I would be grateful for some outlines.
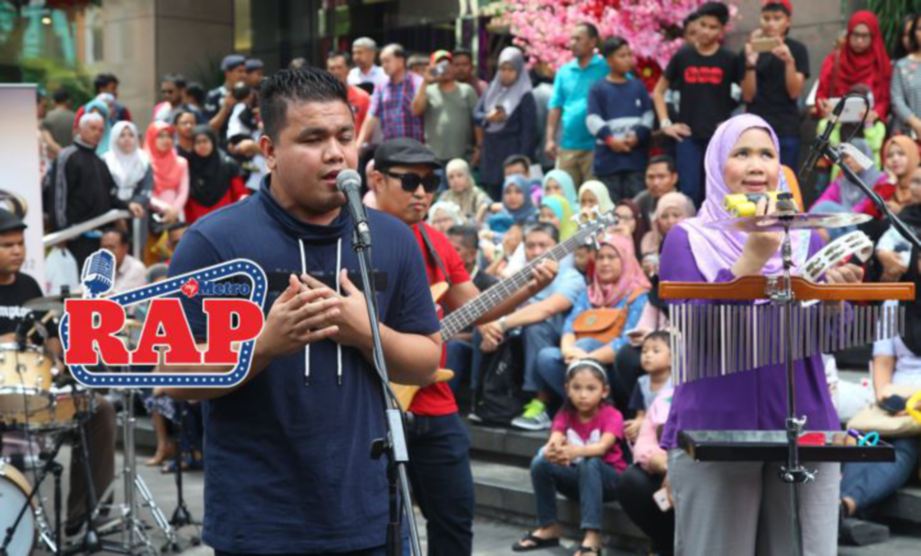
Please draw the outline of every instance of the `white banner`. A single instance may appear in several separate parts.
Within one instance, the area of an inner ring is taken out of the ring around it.
[[[45,289],[44,271],[43,222],[42,214],[36,88],[35,84],[0,84],[0,112],[3,116],[3,131],[0,135],[0,168],[4,169],[0,183],[0,206],[9,208],[11,195],[18,197],[26,212],[24,220],[28,227],[25,231],[26,259],[21,270],[31,276]]]

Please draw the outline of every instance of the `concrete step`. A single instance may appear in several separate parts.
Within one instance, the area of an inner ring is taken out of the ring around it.
[[[547,433],[522,431],[508,428],[469,425],[476,487],[478,511],[482,508],[482,514],[512,522],[530,523],[535,509],[528,471],[529,462],[537,451],[546,441]],[[901,522],[917,526],[921,525],[921,487],[916,480],[880,505],[878,514],[880,519],[886,522]],[[136,446],[141,453],[152,453],[156,447],[156,439],[151,418],[139,415],[135,432]],[[492,503],[480,504],[481,500],[487,500],[498,493],[507,498],[506,505],[513,511],[504,513]],[[522,493],[499,489],[508,482],[515,482],[519,489],[527,489],[527,499]],[[616,504],[611,504],[612,511],[619,512],[623,519],[629,521]],[[578,504],[573,505],[577,516]],[[481,490],[486,498],[480,498]],[[643,534],[634,528],[638,536]],[[121,444],[120,433],[117,444]]]
[[[527,468],[539,448],[545,444],[549,435],[548,431],[535,432],[523,431],[511,428],[491,427],[469,424],[468,428],[470,433],[472,450],[471,451],[471,458],[494,462],[502,462],[514,464]]]
[[[533,527],[536,514],[536,503],[531,484],[529,469],[509,464],[480,461],[474,460],[472,466],[475,488],[476,509],[478,515],[520,525],[523,533],[528,527]],[[616,502],[605,503],[603,519],[603,531],[610,536],[608,543],[612,546],[634,549],[647,545],[646,536],[634,525]],[[579,503],[557,495],[557,509],[560,522],[567,531],[567,536],[577,539],[579,526]]]
[[[897,523],[908,524],[916,528],[921,526],[921,488],[916,480],[907,486],[902,488],[894,495],[880,505],[879,510],[879,517],[884,521]]]
[[[530,490],[530,479],[527,471],[530,461],[541,446],[546,442],[547,432],[529,432],[506,428],[469,425],[472,446],[471,455],[476,464],[502,464],[515,467],[525,472],[521,487]],[[921,525],[921,487],[918,483],[917,479],[913,479],[909,484],[879,506],[877,515],[880,520],[887,522],[903,522],[915,525]],[[533,505],[516,509],[520,513],[533,510]],[[487,467],[498,473],[503,467]]]

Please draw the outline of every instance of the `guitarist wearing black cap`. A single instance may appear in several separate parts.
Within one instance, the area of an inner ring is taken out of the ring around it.
[[[439,382],[418,390],[407,410],[415,417],[408,432],[410,457],[409,468],[414,495],[426,519],[429,554],[463,555],[472,553],[472,523],[474,508],[473,485],[469,459],[470,439],[458,413],[458,407],[451,390],[446,382]],[[449,314],[481,293],[473,284],[462,260],[447,238],[424,221],[439,183],[435,170],[440,167],[432,151],[414,139],[399,138],[385,141],[375,152],[375,170],[369,174],[369,180],[377,193],[378,209],[395,216],[412,228],[422,253],[430,286],[445,282],[448,287],[440,302],[441,308]],[[536,268],[531,282],[480,318],[478,322],[490,322],[509,312],[551,282],[557,273],[557,263],[549,260]]]

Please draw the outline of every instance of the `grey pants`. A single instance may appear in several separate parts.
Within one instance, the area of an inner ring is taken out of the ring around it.
[[[778,477],[779,463],[736,462],[722,463],[694,461],[682,450],[670,450],[668,474],[672,489],[676,513],[675,555],[735,556],[748,554],[786,556],[794,553],[792,520],[789,486]],[[806,556],[837,555],[837,536],[840,474],[840,463],[809,463],[808,468],[818,470],[815,481],[798,486],[804,550]]]

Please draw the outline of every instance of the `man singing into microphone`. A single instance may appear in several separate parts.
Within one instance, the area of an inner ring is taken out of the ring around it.
[[[168,394],[207,400],[204,405],[206,467],[204,539],[219,554],[383,554],[388,519],[386,461],[370,458],[371,441],[386,436],[381,386],[371,364],[371,334],[364,297],[355,285],[359,266],[352,244],[353,220],[343,206],[347,198],[335,188],[338,172],[357,167],[356,129],[344,86],[328,72],[309,68],[302,70],[282,70],[264,81],[259,95],[264,132],[259,144],[270,172],[255,195],[200,219],[186,232],[170,264],[172,276],[236,258],[250,259],[267,271],[270,285],[265,326],[255,344],[252,368],[244,384],[232,390],[170,390]],[[374,240],[373,260],[384,353],[392,378],[412,385],[431,382],[441,351],[438,324],[429,294],[422,260],[409,229],[391,217],[371,210],[368,217]],[[182,298],[193,331],[204,340],[205,324],[200,297]],[[226,370],[191,367],[170,371]]]

